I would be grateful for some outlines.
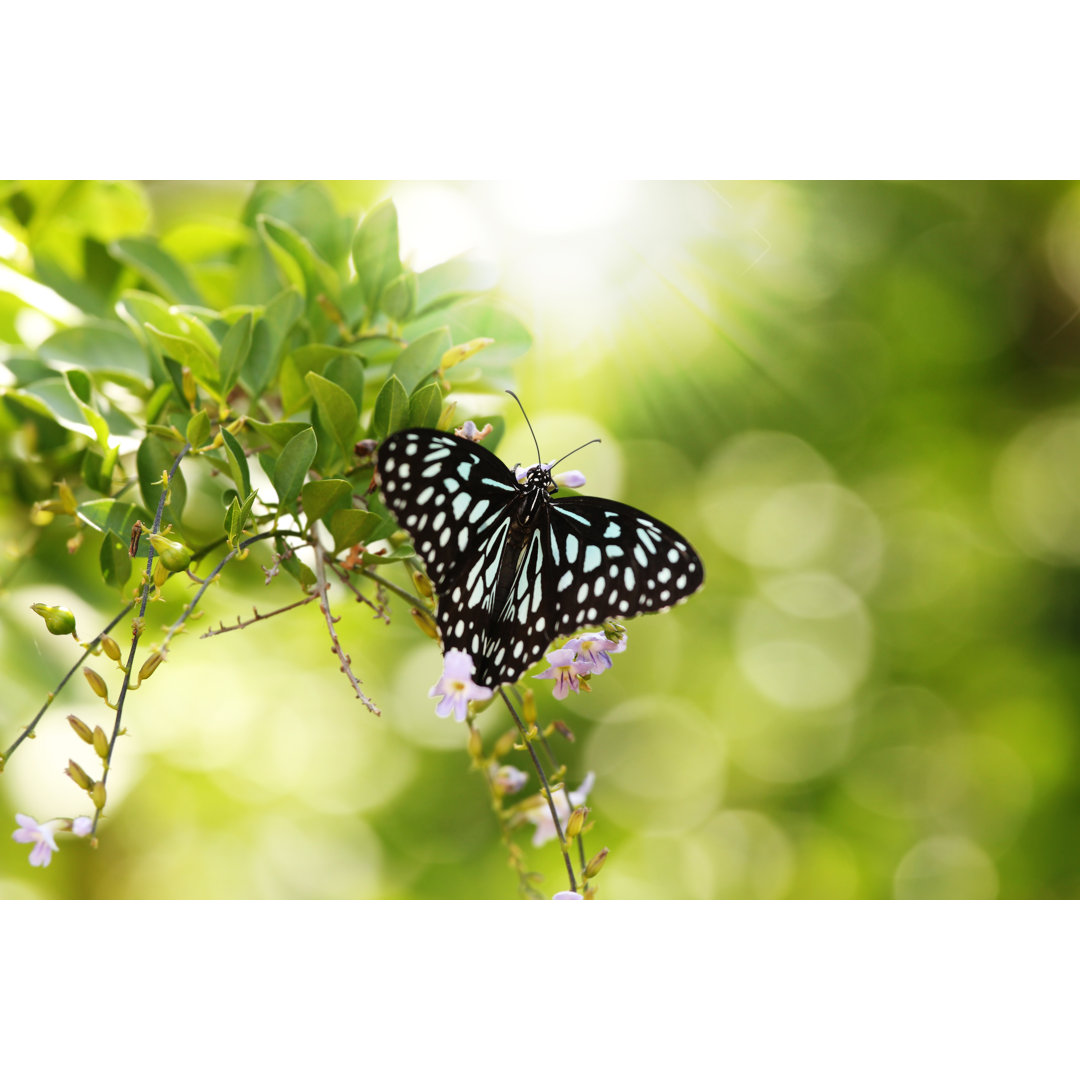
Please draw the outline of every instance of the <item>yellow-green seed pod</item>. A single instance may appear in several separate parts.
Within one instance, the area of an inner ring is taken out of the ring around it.
[[[73,634],[76,628],[76,622],[74,614],[68,609],[56,606],[51,606],[40,603],[32,604],[30,609],[42,617],[50,634],[61,636]]]
[[[532,689],[526,689],[523,695],[523,713],[525,724],[530,729],[536,725],[537,717],[537,709],[535,699],[535,695]]]
[[[107,634],[103,634],[100,639],[102,649],[108,658],[116,662],[121,661],[121,653],[120,648],[117,642]]]
[[[476,727],[470,728],[467,746],[469,754],[474,760],[478,760],[482,758],[483,750],[483,742],[482,735]]]
[[[104,679],[94,670],[87,667],[83,669],[84,676],[94,694],[107,701],[108,693],[107,686]]]
[[[417,589],[424,598],[431,599],[433,595],[433,591],[431,583],[427,576],[421,572],[418,571],[413,573],[413,579]]]
[[[415,607],[410,610],[412,618],[425,634],[434,640],[439,641],[439,636],[438,631],[430,615]]]
[[[93,783],[85,771],[75,762],[69,759],[69,764],[65,772],[77,785],[84,790],[89,791],[93,788]]]
[[[605,847],[592,858],[587,865],[583,875],[587,879],[595,877],[601,870],[608,856],[609,849]]]
[[[154,565],[153,578],[155,586],[160,589],[168,579],[170,575],[169,571],[160,560]]]
[[[93,740],[93,734],[90,727],[73,714],[69,714],[67,718],[69,723],[79,738],[88,744],[92,744]]]
[[[151,676],[164,659],[163,653],[153,652],[141,666],[138,676],[138,680],[140,683]]]
[[[584,806],[580,806],[575,809],[570,816],[567,826],[567,837],[572,839],[579,835],[586,819],[588,812],[588,808]]]
[[[194,552],[185,545],[177,541],[172,540],[160,534],[152,534],[149,538],[151,544],[159,556],[161,564],[171,572],[181,572],[187,568],[191,561]]]
[[[93,784],[90,794],[90,798],[94,805],[99,811],[104,808],[106,801],[106,791],[104,783],[99,780]]]
[[[476,338],[469,341],[450,348],[441,356],[439,370],[443,372],[469,358],[478,352],[495,343],[493,338]]]
[[[513,749],[518,737],[518,732],[516,728],[511,728],[506,731],[497,741],[494,748],[493,755],[497,760],[506,756]]]
[[[103,761],[108,758],[109,748],[109,744],[108,739],[104,731],[100,726],[96,726],[92,734],[92,742],[96,753]]]

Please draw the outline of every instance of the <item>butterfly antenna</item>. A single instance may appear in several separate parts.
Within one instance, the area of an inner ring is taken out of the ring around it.
[[[549,468],[553,469],[564,460],[585,447],[594,443],[601,443],[601,438],[594,438],[586,443],[565,455],[552,464]]]
[[[506,393],[512,397],[517,402],[532,436],[534,440],[534,444],[537,451],[537,460],[538,464],[542,464],[538,442],[522,403],[518,397],[513,391],[507,390]]]

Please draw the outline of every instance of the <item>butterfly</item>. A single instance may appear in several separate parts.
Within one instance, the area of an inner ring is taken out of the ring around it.
[[[700,557],[678,532],[647,514],[617,501],[587,496],[553,497],[558,488],[547,465],[530,466],[522,482],[496,455],[472,440],[433,429],[413,428],[392,433],[378,448],[377,470],[384,501],[400,526],[409,534],[438,595],[436,616],[444,653],[461,648],[475,663],[474,683],[491,688],[518,681],[558,637],[610,620],[665,610],[702,588],[704,573]]]

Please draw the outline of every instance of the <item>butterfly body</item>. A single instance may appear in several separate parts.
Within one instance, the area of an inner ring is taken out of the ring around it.
[[[701,588],[704,573],[699,556],[682,536],[654,518],[622,503],[588,496],[552,497],[553,482],[549,468],[538,464],[528,470],[522,483],[495,455],[475,442],[432,429],[414,428],[392,434],[378,449],[378,472],[384,500],[400,525],[409,533],[433,583],[438,599],[436,615],[444,652],[458,648],[473,657],[476,685],[494,688],[515,681],[539,659],[556,638],[605,621],[666,609]]]

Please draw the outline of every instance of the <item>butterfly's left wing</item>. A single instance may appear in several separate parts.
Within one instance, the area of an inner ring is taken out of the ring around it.
[[[409,533],[431,579],[438,598],[436,615],[444,652],[457,647],[472,655],[480,673],[491,647],[490,632],[496,585],[509,576],[502,564],[516,561],[511,521],[522,490],[508,468],[490,451],[468,440],[436,430],[419,428],[402,430],[388,437],[378,449],[378,471],[384,500],[400,525]]]
[[[491,674],[500,682],[514,682],[542,655],[557,637],[569,636],[586,626],[598,626],[608,619],[620,620],[644,613],[664,611],[693,594],[703,586],[704,574],[700,557],[684,537],[664,523],[626,504],[585,495],[550,500],[529,540],[509,593],[489,632],[495,646],[490,653]]]

